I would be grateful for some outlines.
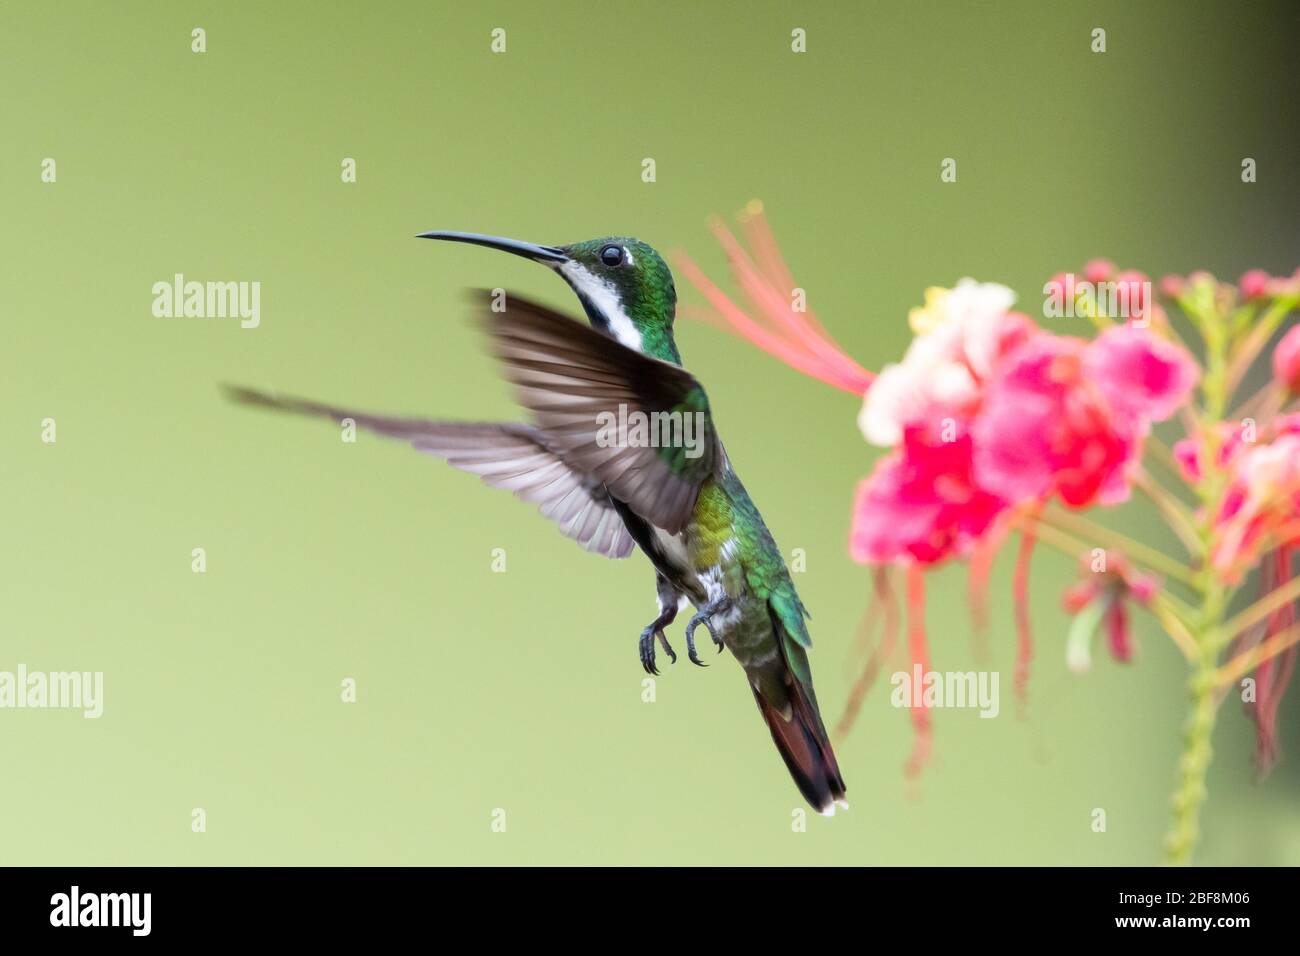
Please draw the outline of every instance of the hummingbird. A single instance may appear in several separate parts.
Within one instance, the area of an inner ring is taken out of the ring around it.
[[[697,379],[684,369],[674,335],[676,292],[670,267],[652,247],[633,237],[605,237],[557,247],[474,233],[431,230],[418,238],[473,244],[523,257],[555,271],[577,296],[588,325],[520,296],[508,295],[503,311],[489,293],[482,293],[481,320],[503,372],[533,422],[467,422],[384,416],[245,388],[228,388],[229,396],[240,403],[352,422],[375,433],[404,441],[531,503],[588,552],[623,559],[639,549],[654,568],[658,613],[637,637],[639,660],[646,673],[658,675],[656,644],[675,664],[678,658],[664,631],[689,603],[695,610],[683,631],[689,660],[703,667],[694,636],[702,624],[719,652],[727,648],[742,666],[763,720],[799,791],[814,808],[828,816],[845,803],[845,786],[819,711],[809,666],[807,614],[780,550],[736,472],[715,429],[707,395]],[[668,441],[650,440],[627,422],[697,422],[692,444],[681,440],[690,430],[671,431]]]

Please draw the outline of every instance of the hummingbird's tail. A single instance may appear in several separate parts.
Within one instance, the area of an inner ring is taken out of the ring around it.
[[[823,815],[833,815],[836,805],[847,808],[846,788],[809,683],[805,684],[786,661],[779,661],[782,671],[779,682],[784,692],[772,693],[771,681],[760,681],[758,686],[751,685],[759,710],[768,726],[772,737],[797,786],[807,801]],[[786,654],[800,656],[803,673],[807,674],[807,660],[801,647],[785,645]]]

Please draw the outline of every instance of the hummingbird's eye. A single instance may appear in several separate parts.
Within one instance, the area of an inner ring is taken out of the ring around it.
[[[624,251],[621,246],[614,244],[605,245],[600,251],[599,256],[603,264],[612,267],[620,265],[624,259]]]

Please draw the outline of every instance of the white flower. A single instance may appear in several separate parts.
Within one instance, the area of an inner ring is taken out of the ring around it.
[[[963,278],[954,289],[931,288],[926,291],[925,306],[913,309],[908,317],[915,336],[901,363],[886,366],[868,390],[857,424],[868,442],[890,448],[901,441],[905,425],[923,418],[935,405],[947,408],[959,407],[978,398],[980,381],[988,375],[999,350],[1002,323],[1016,296],[1006,286]]]

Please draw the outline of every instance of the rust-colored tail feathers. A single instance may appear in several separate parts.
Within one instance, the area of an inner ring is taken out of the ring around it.
[[[823,815],[833,815],[837,805],[846,808],[845,787],[828,737],[817,710],[815,701],[811,700],[799,680],[787,670],[788,696],[785,708],[779,708],[754,689],[755,699],[774,741],[798,788],[808,802]]]

